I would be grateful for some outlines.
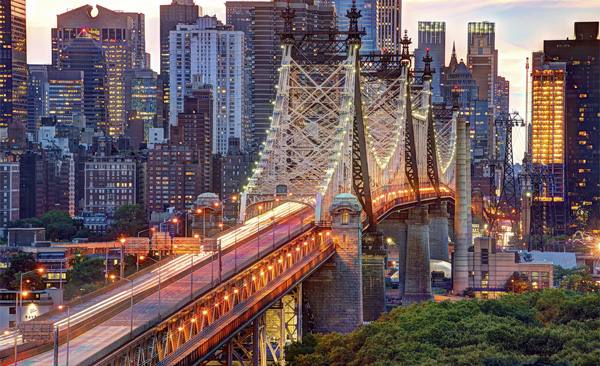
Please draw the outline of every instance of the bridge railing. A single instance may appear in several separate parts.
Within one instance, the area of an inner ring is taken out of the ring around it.
[[[221,282],[216,275],[208,284],[193,290],[192,300],[188,296],[167,309],[167,316],[162,318],[155,316],[142,324],[136,325],[133,334],[133,340],[127,335],[118,338],[86,360],[84,364],[94,364],[104,358],[99,364],[113,365],[116,358],[122,357],[134,347],[137,353],[144,349],[149,341],[157,342],[156,334],[162,334],[165,330],[172,331],[177,338],[181,337],[182,330],[190,328],[190,336],[198,333],[231,310],[241,301],[256,291],[263,288],[276,275],[293,263],[310,253],[324,246],[329,237],[313,235],[316,226],[311,222],[303,225],[290,233],[290,237],[282,238],[272,251],[265,250],[246,258],[237,265],[221,274]],[[162,359],[177,348],[169,349],[171,342],[167,342],[162,351],[152,347],[156,353],[147,357]],[[232,247],[221,254],[221,262],[231,261],[231,257],[236,255]],[[190,317],[191,313],[195,313],[197,317]],[[174,330],[172,324],[179,324]],[[301,244],[289,249],[294,244]],[[206,306],[207,300],[211,306]],[[249,277],[248,273],[255,273]]]

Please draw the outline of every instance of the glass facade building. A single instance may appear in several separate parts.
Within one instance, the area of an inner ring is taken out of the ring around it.
[[[0,127],[8,130],[9,137],[14,141],[22,139],[27,121],[27,76],[26,15],[25,0],[1,0],[0,5]]]
[[[366,30],[366,35],[362,37],[362,44],[361,51],[364,53],[374,52],[378,50],[377,43],[377,0],[357,0],[356,5],[362,16],[359,20],[359,28]],[[347,32],[349,28],[349,20],[346,16],[347,12],[352,8],[352,0],[335,0],[336,25],[339,31]]]

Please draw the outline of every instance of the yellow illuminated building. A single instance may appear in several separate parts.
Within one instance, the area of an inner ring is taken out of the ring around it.
[[[544,166],[553,175],[554,181],[553,192],[544,192],[540,200],[545,201],[562,201],[564,197],[564,171],[565,149],[565,63],[551,63],[532,71],[532,146],[532,163],[536,166]]]

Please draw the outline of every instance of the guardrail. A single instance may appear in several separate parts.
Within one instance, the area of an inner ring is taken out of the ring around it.
[[[244,287],[249,288],[245,286],[239,282],[244,280],[251,281],[252,277],[256,279],[266,278],[269,271],[275,270],[276,266],[283,264],[284,259],[293,258],[294,253],[304,253],[304,248],[309,249],[308,241],[306,246],[300,245],[298,250],[289,251],[289,248],[313,233],[314,225],[310,223],[294,231],[291,236],[291,240],[287,238],[282,239],[274,251],[258,254],[247,259],[237,269],[233,268],[223,274],[223,282],[209,284],[195,291],[194,301],[190,303],[189,299],[185,299],[173,306],[169,317],[162,320],[155,317],[134,330],[134,340],[130,340],[128,336],[124,336],[107,346],[85,361],[83,365],[115,365],[115,360],[134,349],[138,352],[145,352],[137,349],[143,347],[156,332],[172,328],[175,323],[179,324],[186,317],[188,326],[196,322],[186,316],[196,311],[200,316],[200,320],[204,316],[214,317],[213,312],[209,315],[203,313],[209,309],[213,311],[217,308],[221,311],[223,307],[215,307],[214,303],[209,306],[205,305],[207,298],[214,294],[221,294],[225,291],[230,295],[225,295],[225,301],[236,302],[235,298],[244,294]],[[264,277],[257,268],[263,268]],[[233,307],[228,305],[224,305],[228,310]],[[232,288],[232,284],[237,287],[237,291]],[[175,328],[176,333],[181,325]],[[199,320],[199,325],[204,328]],[[156,355],[147,357],[159,357]],[[288,252],[293,256],[288,256]],[[268,265],[264,263],[273,263]]]

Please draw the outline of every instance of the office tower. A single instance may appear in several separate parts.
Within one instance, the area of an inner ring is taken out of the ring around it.
[[[111,217],[119,207],[129,204],[135,204],[137,196],[136,192],[137,180],[136,162],[132,159],[116,155],[110,156],[102,156],[102,154],[92,158],[85,163],[84,210],[89,213],[104,213]]]
[[[0,129],[7,130],[10,141],[19,142],[23,140],[25,133],[25,127],[27,123],[27,59],[26,36],[26,11],[25,0],[1,0],[0,5]]]
[[[600,164],[600,156],[597,152],[600,139],[600,129],[598,129],[598,117],[600,113],[600,58],[599,22],[576,22],[575,27],[575,38],[570,38],[566,40],[544,40],[544,54],[547,62],[562,62],[566,63],[565,82],[565,142],[565,170],[566,196],[569,213],[568,227],[570,231],[577,229],[577,219],[595,227],[600,217],[600,198],[598,192],[600,185],[600,176],[597,171]]]
[[[19,219],[20,211],[20,184],[19,186],[20,174],[19,163],[12,161],[13,159],[9,157],[5,157],[0,160],[0,228],[6,228],[9,223]]]
[[[446,27],[445,22],[418,21],[418,47],[415,51],[415,64],[416,70],[424,70],[424,64],[423,60],[428,49],[432,60],[431,67],[433,72],[432,87],[432,96],[433,102],[437,104],[443,102],[441,86],[442,75],[445,64],[445,57]]]
[[[531,164],[534,172],[539,173],[549,174],[546,178],[548,184],[533,197],[533,205],[546,205],[555,216],[554,226],[560,232],[564,232],[565,224],[565,91],[566,64],[562,62],[551,62],[543,64],[538,64],[532,71],[532,134],[531,138],[532,146]],[[550,220],[546,220],[545,224],[549,224]]]
[[[74,39],[61,51],[60,65],[63,70],[79,71],[84,73],[84,113],[87,126],[96,129],[106,131],[108,127],[107,116],[107,73],[104,53],[98,42],[90,38],[83,37]]]
[[[377,47],[379,51],[386,53],[400,54],[401,50],[400,41],[402,37],[401,17],[402,15],[402,0],[377,0],[377,15],[376,19],[377,29]]]
[[[478,90],[477,83],[474,79],[469,69],[462,59],[458,61],[455,48],[453,47],[451,60],[448,67],[444,68],[442,74],[442,97],[447,104],[452,105],[454,101],[454,92],[458,98],[458,103],[463,114],[469,119],[472,114],[471,109],[478,97]]]
[[[202,193],[197,188],[196,176],[198,169],[198,164],[194,151],[187,146],[183,145],[167,144],[157,144],[154,149],[148,151],[148,156],[147,171],[146,208],[148,213],[157,212],[165,212],[166,208],[173,207],[175,210],[180,211],[191,208],[198,195]]]
[[[125,132],[126,124],[124,84],[124,75],[126,70],[134,68],[139,69],[144,68],[146,64],[145,39],[145,14],[120,12],[97,6],[97,14],[92,16],[93,6],[85,5],[57,16],[57,27],[52,29],[52,41],[53,65],[61,68],[61,55],[66,47],[71,44],[74,39],[84,36],[93,39],[99,43],[104,52],[106,60],[108,104],[108,122],[105,132],[112,136],[118,136]]]
[[[213,91],[210,85],[200,88],[192,90],[190,94],[184,98],[184,108],[182,112],[178,114],[178,122],[177,126],[172,126],[171,139],[171,143],[185,145],[195,152],[198,163],[198,171],[196,177],[199,192],[212,192],[212,180],[213,174],[212,161],[213,119]]]
[[[157,73],[149,69],[141,69],[139,70],[130,70],[126,71],[124,80],[125,96],[125,107],[127,119],[127,134],[131,139],[131,144],[134,149],[138,149],[142,143],[146,144],[148,141],[150,128],[157,127],[158,99]]]
[[[470,22],[468,25],[468,52],[467,63],[472,72],[473,76],[477,83],[479,90],[478,100],[488,100],[491,109],[495,104],[495,86],[498,69],[498,52],[495,47],[495,23],[487,22]]]
[[[172,92],[170,96],[170,125],[177,125],[178,113],[183,112],[185,96],[193,90],[195,84],[207,84],[212,86],[213,96],[213,124],[212,153],[217,154],[227,154],[227,142],[230,137],[239,138],[244,145],[246,136],[242,133],[248,131],[247,122],[247,116],[243,113],[244,109],[243,103],[245,90],[244,81],[244,32],[229,30],[217,24],[216,18],[199,19],[199,23],[192,25],[179,24],[176,31],[172,31],[170,35],[170,86]]]
[[[505,78],[501,76],[496,77],[495,92],[495,110],[494,115],[497,116],[503,113],[505,114],[509,113],[510,91],[510,82]],[[506,143],[506,128],[496,125],[494,126],[495,134],[495,142],[494,146],[496,150],[495,155],[497,160],[502,161],[504,160]]]
[[[47,76],[47,116],[54,117],[57,124],[77,126],[81,129],[85,127],[84,102],[84,72],[80,70],[49,70]]]
[[[66,154],[57,148],[33,150],[25,152],[20,159],[20,219],[40,217],[48,211],[57,210],[68,212],[71,216],[75,216],[75,163],[72,154]]]
[[[249,41],[246,45],[251,58],[246,60],[246,64],[251,66],[251,76],[252,84],[247,88],[251,94],[249,111],[252,137],[251,150],[256,153],[262,143],[266,138],[266,132],[269,127],[273,111],[273,104],[276,93],[275,86],[278,80],[278,70],[281,64],[280,34],[283,29],[283,21],[280,14],[288,5],[286,0],[249,2],[243,1],[226,1],[226,14],[227,24],[236,26],[235,30],[244,32]],[[299,33],[317,30],[325,30],[335,27],[334,7],[323,2],[315,3],[310,0],[290,0],[289,5],[296,13],[293,22],[294,27]]]
[[[37,128],[41,125],[41,118],[47,115],[47,85],[48,69],[52,66],[48,65],[28,65],[28,81],[27,104],[27,133],[31,136],[35,136]]]
[[[362,16],[359,20],[359,28],[364,29],[366,33],[362,38],[361,53],[378,52],[378,11],[377,6],[378,0],[356,0],[356,6]],[[336,24],[338,31],[347,32],[349,28],[349,20],[346,16],[347,12],[352,8],[353,0],[333,0],[335,8]],[[391,30],[392,23],[397,19],[397,12],[395,8],[393,12],[391,7],[385,6],[385,13],[381,19],[382,28],[386,33]],[[380,1],[385,4],[396,1],[387,0]],[[387,38],[390,40],[395,36],[392,36]]]
[[[202,15],[202,8],[195,4],[193,0],[174,0],[168,5],[160,5],[160,84],[163,96],[163,103],[161,113],[161,122],[169,121],[169,100],[170,96],[169,89],[169,35],[171,31],[176,30],[177,24],[194,24],[198,17]]]

